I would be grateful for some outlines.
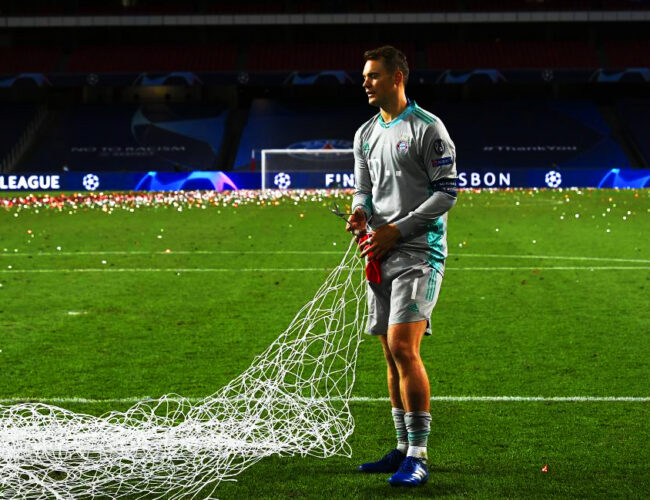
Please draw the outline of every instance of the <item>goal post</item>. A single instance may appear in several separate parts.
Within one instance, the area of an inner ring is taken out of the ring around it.
[[[354,149],[263,149],[260,151],[261,157],[261,186],[262,190],[278,188],[284,189],[288,188],[281,183],[274,183],[274,177],[278,174],[284,174],[288,176],[293,174],[316,173],[321,173],[325,174],[329,172],[350,175],[354,172]]]

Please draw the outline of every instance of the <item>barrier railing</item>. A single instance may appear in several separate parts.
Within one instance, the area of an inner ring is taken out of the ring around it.
[[[29,147],[48,114],[47,108],[44,104],[37,111],[34,117],[29,123],[20,137],[0,164],[0,173],[5,174],[10,173],[15,167]]]

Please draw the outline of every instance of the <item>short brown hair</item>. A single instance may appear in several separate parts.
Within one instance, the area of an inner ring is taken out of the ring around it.
[[[374,49],[366,51],[363,56],[365,61],[372,60],[378,60],[382,59],[387,71],[393,73],[399,69],[404,74],[404,85],[406,86],[409,74],[409,70],[405,54],[401,51],[392,46],[387,45]]]

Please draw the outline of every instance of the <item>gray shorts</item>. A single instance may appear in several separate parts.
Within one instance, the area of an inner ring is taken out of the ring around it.
[[[400,252],[392,252],[381,264],[381,284],[368,283],[367,295],[369,314],[367,328],[368,333],[372,335],[387,335],[388,325],[415,322],[426,320],[427,324],[425,335],[431,335],[430,316],[438,298],[443,276],[427,263]]]

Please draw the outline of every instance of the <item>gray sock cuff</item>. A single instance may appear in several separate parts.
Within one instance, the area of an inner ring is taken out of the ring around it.
[[[422,447],[426,448],[430,429],[431,415],[427,412],[409,412],[405,414],[404,419],[408,434],[409,445],[412,446]]]
[[[431,417],[430,412],[418,411],[412,411],[414,412],[409,412],[405,413],[405,417],[413,418],[413,417],[417,418],[418,417],[424,417],[430,419]]]
[[[407,412],[404,417],[404,421],[408,431],[413,432],[426,430],[428,431],[430,427],[431,418],[430,413],[426,412]]]
[[[396,432],[398,443],[404,444],[408,443],[408,433],[405,421],[405,411],[400,408],[392,408],[392,416]]]

